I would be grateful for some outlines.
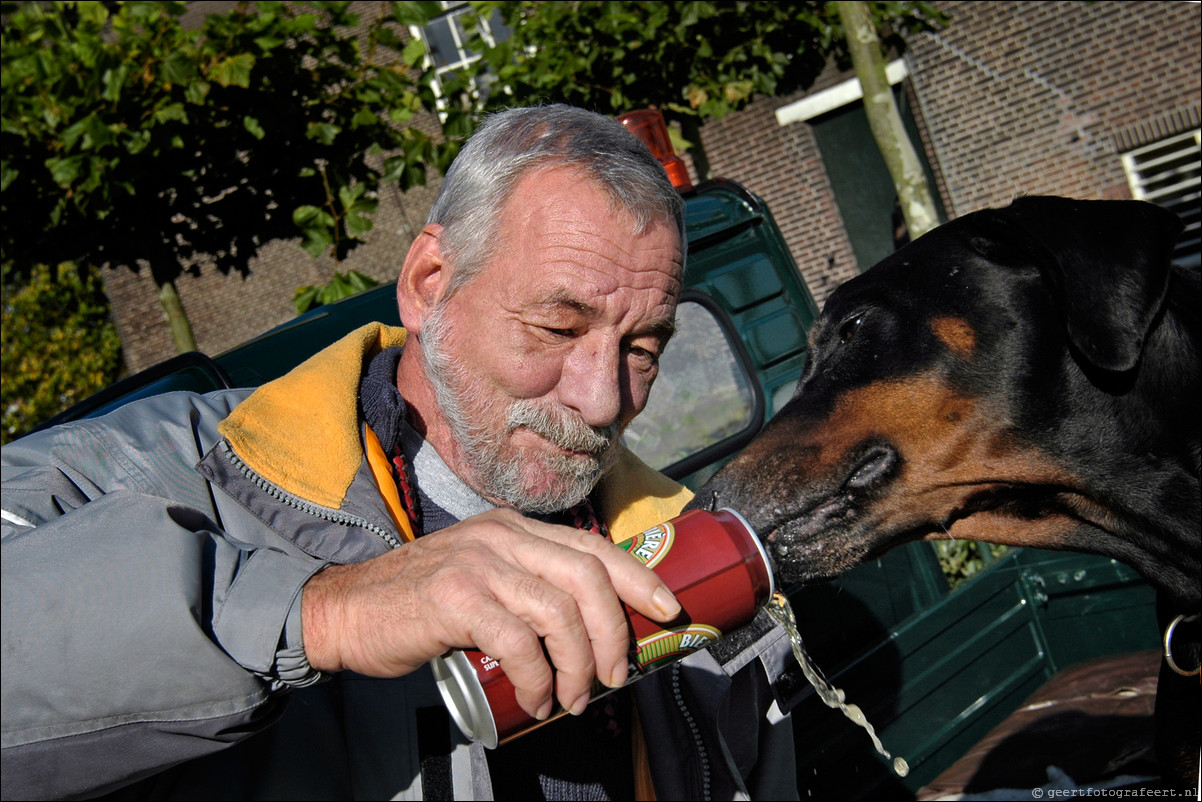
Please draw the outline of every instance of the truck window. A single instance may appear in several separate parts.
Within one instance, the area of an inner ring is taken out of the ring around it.
[[[691,471],[690,458],[707,451],[706,462],[720,456],[712,450],[718,448],[728,455],[739,448],[761,427],[763,416],[763,402],[740,344],[730,335],[709,298],[694,291],[686,291],[677,309],[677,330],[661,357],[659,374],[644,412],[629,426],[624,436],[626,445],[648,464],[678,478]]]

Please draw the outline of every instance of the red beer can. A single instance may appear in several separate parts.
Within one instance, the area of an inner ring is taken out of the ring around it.
[[[769,559],[751,526],[734,510],[724,509],[713,512],[693,510],[643,532],[620,545],[663,578],[682,606],[682,615],[667,624],[650,621],[626,606],[632,637],[628,683],[710,644],[754,619],[757,609],[773,595],[775,587]],[[544,721],[535,720],[517,704],[513,687],[496,660],[477,650],[455,650],[430,662],[436,681],[453,720],[468,737],[491,749],[567,713],[559,707]],[[613,690],[596,682],[592,698],[596,699]]]

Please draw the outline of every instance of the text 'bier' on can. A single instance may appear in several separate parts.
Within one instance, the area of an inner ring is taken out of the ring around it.
[[[618,544],[658,574],[683,606],[681,616],[666,624],[652,621],[625,606],[632,637],[628,685],[642,676],[708,646],[752,620],[760,607],[775,591],[770,561],[752,527],[734,510],[722,509],[715,511],[693,510]],[[477,650],[455,650],[430,662],[436,681],[450,714],[465,735],[491,749],[566,713],[558,707],[548,719],[538,722],[517,704],[513,687],[496,660]],[[594,684],[593,699],[612,691],[598,682]]]

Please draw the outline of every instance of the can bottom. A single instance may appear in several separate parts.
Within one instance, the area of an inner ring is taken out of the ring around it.
[[[436,683],[444,702],[454,721],[467,737],[490,749],[497,748],[498,736],[495,723],[488,700],[478,676],[467,656],[461,651],[453,651],[430,662]]]

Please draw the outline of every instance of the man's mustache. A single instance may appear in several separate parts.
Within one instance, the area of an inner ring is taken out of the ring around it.
[[[566,450],[586,453],[599,457],[611,449],[619,436],[619,428],[616,422],[605,427],[595,427],[584,422],[570,412],[533,401],[519,401],[510,406],[506,420],[507,433],[511,433],[520,427],[524,427]]]

